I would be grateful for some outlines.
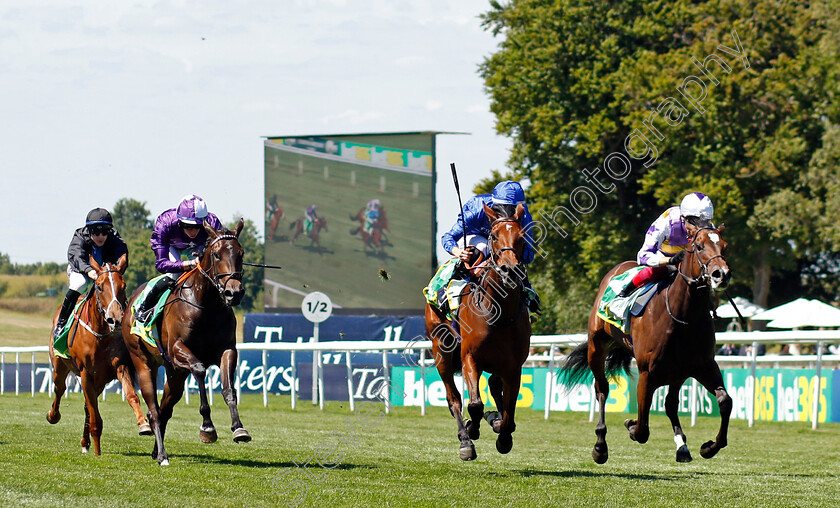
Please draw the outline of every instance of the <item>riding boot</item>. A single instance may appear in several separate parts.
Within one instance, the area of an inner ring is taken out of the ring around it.
[[[616,296],[620,298],[625,298],[631,295],[630,294],[637,289],[633,283],[631,281],[631,283],[623,288]]]
[[[541,302],[540,298],[538,294],[531,284],[526,273],[525,278],[523,282],[523,286],[528,300],[528,307],[530,312],[534,314],[540,314],[541,310]]]
[[[72,310],[75,305],[80,293],[74,290],[70,289],[66,294],[65,298],[62,304],[53,335],[57,337],[61,334],[67,322],[69,316]]]
[[[135,318],[139,323],[147,324],[147,322],[154,312],[155,307],[160,297],[163,292],[174,287],[175,280],[167,276],[158,280],[139,307],[135,313]]]

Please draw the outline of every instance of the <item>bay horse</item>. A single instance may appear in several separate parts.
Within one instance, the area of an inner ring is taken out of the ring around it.
[[[252,438],[243,426],[238,413],[236,393],[232,385],[238,356],[235,337],[236,319],[231,307],[239,304],[244,294],[242,264],[244,251],[237,239],[245,223],[240,219],[233,232],[227,230],[217,231],[205,223],[204,227],[209,235],[204,254],[195,268],[181,277],[175,288],[168,297],[159,323],[160,349],[150,345],[143,339],[131,332],[133,316],[123,321],[123,337],[137,372],[143,397],[149,410],[149,418],[155,438],[155,445],[151,455],[162,465],[169,465],[169,460],[163,444],[167,423],[172,416],[173,408],[183,395],[185,381],[191,373],[197,382],[200,399],[199,411],[204,420],[198,432],[202,442],[209,443],[217,441],[217,433],[211,420],[205,380],[207,369],[212,365],[220,366],[223,397],[230,410],[234,442],[247,442]],[[157,400],[157,372],[161,364],[165,368],[167,379],[160,405]],[[134,292],[129,302],[131,307],[142,291],[143,285]]]
[[[513,447],[512,433],[516,430],[514,415],[521,382],[521,368],[529,353],[531,328],[523,287],[526,274],[524,267],[520,262],[523,256],[525,241],[520,220],[524,212],[523,205],[518,205],[513,216],[501,216],[485,205],[484,210],[491,223],[491,232],[488,239],[490,253],[486,265],[472,270],[478,276],[478,283],[471,282],[467,294],[462,297],[457,323],[460,330],[456,331],[443,312],[427,303],[425,311],[426,331],[432,343],[432,350],[438,370],[445,387],[450,411],[457,423],[460,444],[459,457],[466,461],[477,458],[473,441],[479,438],[479,422],[484,417],[498,435],[496,446],[498,452],[506,455]],[[489,380],[490,393],[500,411],[484,413],[484,406],[479,393],[479,379],[483,371],[491,373]],[[462,371],[469,396],[468,411],[471,419],[465,421],[462,416],[462,398],[454,380],[454,372]]]
[[[280,221],[282,221],[285,217],[284,209],[273,200],[273,205],[270,205],[267,214],[267,218],[269,222],[267,237],[269,240],[273,240],[275,233]]]
[[[670,285],[653,296],[642,314],[631,318],[629,337],[597,316],[599,303],[611,278],[637,265],[630,261],[623,262],[609,271],[602,281],[588,322],[588,341],[577,347],[569,356],[564,367],[563,377],[571,384],[584,378],[587,368],[593,372],[599,416],[595,431],[597,438],[592,454],[595,463],[602,464],[609,458],[606,440],[605,405],[609,395],[608,378],[623,370],[628,374],[631,359],[635,357],[639,374],[637,390],[638,418],[624,421],[631,439],[644,444],[649,438],[648,418],[653,393],[660,386],[669,386],[665,402],[665,410],[673,428],[677,462],[688,462],[692,460],[678,416],[679,389],[687,378],[693,377],[716,398],[721,418],[720,428],[715,440],[704,443],[700,449],[701,457],[711,458],[727,445],[727,434],[732,402],[724,386],[720,369],[715,359],[715,333],[710,314],[712,307],[711,292],[726,289],[732,274],[724,257],[728,246],[721,236],[725,226],[699,228],[686,222],[690,245],[678,267],[678,275]]]
[[[311,241],[310,246],[316,246],[321,247],[319,237],[320,230],[328,231],[326,218],[321,217],[317,217],[313,223],[312,231],[307,234]],[[300,235],[304,233],[304,217],[300,217],[295,221],[290,224],[289,229],[296,231],[290,241],[292,245]]]
[[[151,430],[143,413],[133,383],[134,369],[122,339],[120,327],[126,303],[126,286],[123,274],[128,264],[127,255],[122,255],[116,265],[107,262],[103,268],[91,257],[90,264],[97,273],[92,290],[93,294],[80,308],[71,325],[68,352],[69,359],[55,354],[52,339],[49,348],[50,361],[53,368],[53,380],[55,388],[55,397],[47,417],[48,423],[55,424],[61,420],[60,401],[66,389],[66,377],[71,371],[80,377],[85,400],[85,420],[81,444],[83,453],[88,453],[92,435],[95,455],[101,455],[100,441],[103,425],[98,406],[98,397],[110,381],[119,378],[127,401],[134,412],[141,436],[151,434]],[[54,317],[53,328],[58,316],[58,311]]]

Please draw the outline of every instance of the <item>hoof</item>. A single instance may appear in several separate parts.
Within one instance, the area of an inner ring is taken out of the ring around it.
[[[151,428],[149,424],[147,423],[143,423],[143,424],[139,426],[139,435],[152,435],[153,433]]]
[[[700,453],[703,458],[710,459],[716,455],[720,448],[715,448],[714,441],[708,441],[702,445]]]
[[[593,460],[598,464],[603,464],[607,462],[609,456],[608,451],[606,444],[602,445],[604,446],[597,445],[593,448],[592,453]]]
[[[689,450],[687,445],[683,445],[676,451],[676,461],[680,463],[684,463],[691,462],[692,458]]]
[[[467,446],[462,446],[459,450],[459,458],[464,461],[468,461],[475,460],[477,456],[474,445],[471,443]]]
[[[636,441],[635,433],[636,425],[636,420],[626,419],[624,423],[624,425],[628,431],[629,432],[629,436],[631,440]]]
[[[245,428],[240,428],[233,432],[233,441],[238,443],[243,442],[250,442],[252,438],[248,432]]]
[[[206,443],[213,443],[217,441],[218,437],[215,428],[211,427],[207,429],[203,428],[200,428],[200,438],[201,442]]]
[[[499,433],[501,428],[502,418],[500,413],[496,411],[489,412],[485,412],[484,417],[485,421],[488,423],[495,433]]]
[[[508,434],[500,434],[496,441],[496,447],[497,451],[501,454],[506,454],[510,452],[512,448],[513,444],[512,435]]]
[[[57,411],[54,415],[52,412],[49,412],[46,417],[48,422],[51,424],[55,424],[59,422],[61,418],[61,414]]]
[[[89,447],[82,447],[81,449],[81,453],[84,454],[90,453],[89,452]]]

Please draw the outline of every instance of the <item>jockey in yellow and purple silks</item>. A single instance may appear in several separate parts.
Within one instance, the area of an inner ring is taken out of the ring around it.
[[[520,222],[526,232],[526,239],[523,255],[523,259],[519,260],[522,264],[529,264],[534,258],[533,242],[528,232],[533,221],[526,204],[524,191],[518,182],[508,180],[498,183],[491,194],[476,195],[464,204],[462,212],[451,229],[442,235],[441,242],[445,250],[465,263],[469,261],[473,251],[477,250],[483,253],[486,259],[490,255],[487,237],[490,233],[491,226],[490,221],[482,208],[485,204],[503,216],[513,216],[517,205],[522,204],[524,208],[524,212]],[[539,311],[539,298],[526,276],[524,283],[526,291],[529,297],[529,309],[535,313]],[[468,245],[467,249],[458,248],[458,241],[465,236]]]
[[[637,264],[647,266],[634,277],[631,284],[624,288],[618,296],[626,297],[634,290],[652,281],[666,277],[669,272],[675,272],[689,245],[689,237],[685,227],[686,221],[697,227],[713,227],[714,208],[711,199],[705,194],[694,192],[685,196],[679,206],[670,207],[651,224],[646,233],[643,244],[637,255]]]

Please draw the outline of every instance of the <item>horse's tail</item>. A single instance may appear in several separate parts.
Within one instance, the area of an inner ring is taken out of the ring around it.
[[[582,382],[589,376],[590,370],[588,362],[588,342],[583,342],[572,351],[568,356],[560,371],[559,379],[565,386],[569,387]]]
[[[622,347],[615,347],[608,352],[606,360],[605,372],[608,378],[615,378],[622,372],[630,378],[630,366],[633,356],[630,351]]]

